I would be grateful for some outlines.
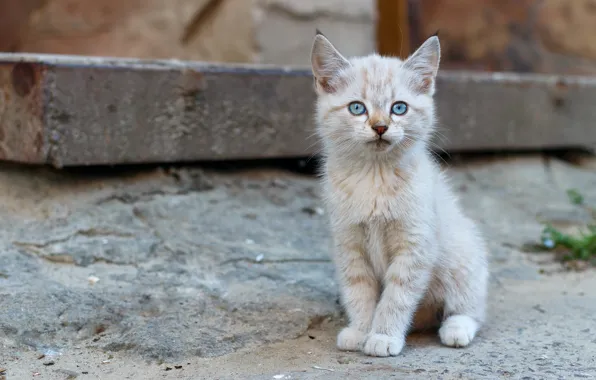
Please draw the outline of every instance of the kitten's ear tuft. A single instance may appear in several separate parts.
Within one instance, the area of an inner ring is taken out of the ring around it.
[[[439,68],[440,54],[440,43],[437,35],[433,35],[426,40],[404,63],[404,68],[413,72],[416,77],[412,84],[417,92],[424,94],[434,95],[435,80]]]
[[[316,35],[319,35],[324,36],[324,35],[317,27],[316,29]]]
[[[317,35],[315,36],[311,54],[311,59],[312,71],[315,78],[315,84],[317,88],[327,93],[332,93],[336,91],[338,86],[341,82],[340,75],[342,71],[350,66],[350,64],[331,43],[328,39],[317,30]]]

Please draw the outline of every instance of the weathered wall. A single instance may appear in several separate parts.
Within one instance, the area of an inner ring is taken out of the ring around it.
[[[196,29],[194,23],[198,12],[208,4],[210,0],[106,0],[86,1],[64,0],[46,0],[45,5],[39,8],[31,15],[29,25],[19,48],[20,51],[41,53],[148,58],[175,58],[179,59],[242,62],[253,61],[254,52],[254,24],[252,14],[254,4],[252,0],[224,0]]]
[[[0,14],[11,15],[0,19],[0,51],[14,50],[29,52],[148,58],[174,58],[188,60],[273,63],[278,64],[306,65],[315,28],[319,28],[347,55],[367,54],[375,50],[376,0],[105,0],[87,1],[65,0],[24,0],[20,2],[0,2]],[[596,32],[596,0],[408,0],[410,11],[410,26],[403,25],[412,35],[412,48],[439,29],[443,46],[443,67],[502,71],[591,74],[596,73],[596,46],[592,40]],[[204,18],[196,19],[201,10],[213,8]]]
[[[45,0],[0,0],[0,51],[4,52],[17,50],[20,46],[22,42],[22,37],[28,27],[28,21],[31,14],[34,10],[42,6]]]
[[[261,62],[283,64],[296,64],[307,65],[315,29],[319,28],[347,56],[372,53],[375,49],[375,0],[260,0],[257,5],[256,33],[257,47],[259,52],[258,59]]]
[[[488,0],[484,1],[472,0],[409,0],[415,14],[413,25],[419,40],[439,30],[442,41],[444,67],[457,68],[471,68],[484,70],[553,73],[596,74],[596,45],[593,40],[596,35],[596,0]]]
[[[321,28],[347,55],[364,54],[373,51],[375,46],[374,21],[375,0],[208,0],[106,0],[86,1],[64,0],[26,0],[32,5],[19,7],[18,11],[8,7],[5,14],[12,14],[22,27],[18,28],[9,22],[4,29],[13,30],[13,38],[0,46],[0,50],[58,54],[147,58],[235,62],[255,62],[300,65],[308,64],[309,52],[316,27]],[[211,9],[206,16],[197,21],[197,15],[204,9]]]

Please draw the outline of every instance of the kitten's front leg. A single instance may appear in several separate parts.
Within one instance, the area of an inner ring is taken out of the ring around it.
[[[427,262],[416,249],[407,249],[409,250],[395,252],[387,271],[384,281],[384,289],[375,313],[370,334],[368,335],[362,351],[367,355],[380,357],[397,356],[402,350],[405,344],[406,335],[418,305],[424,295],[431,276],[431,269]]]
[[[376,305],[379,297],[379,286],[365,253],[364,246],[364,232],[362,227],[354,227],[336,232],[335,264],[337,270],[343,304],[349,319],[349,325],[340,332],[337,338],[337,346],[340,350],[351,351],[361,350],[366,335],[370,330]]]

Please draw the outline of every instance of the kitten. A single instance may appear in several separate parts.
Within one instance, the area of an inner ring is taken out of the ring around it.
[[[317,98],[316,111],[317,133],[322,143],[324,164],[322,174],[326,206],[329,212],[334,245],[333,257],[340,285],[342,302],[349,318],[349,325],[338,334],[337,345],[340,350],[359,350],[370,356],[396,356],[402,351],[408,330],[439,327],[439,336],[444,345],[463,348],[472,341],[484,320],[488,273],[487,248],[474,222],[464,215],[444,173],[434,160],[428,145],[435,125],[435,108],[433,97],[440,56],[440,43],[436,35],[429,38],[406,60],[372,55],[347,59],[340,54],[327,38],[317,31],[311,56]]]

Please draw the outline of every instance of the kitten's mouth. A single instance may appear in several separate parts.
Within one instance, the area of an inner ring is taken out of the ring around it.
[[[377,150],[385,150],[391,143],[387,140],[384,139],[380,137],[380,138],[374,140],[369,142],[369,144],[373,145],[376,151]]]

